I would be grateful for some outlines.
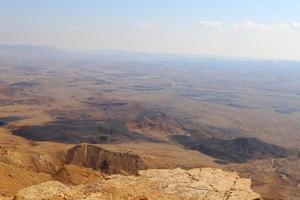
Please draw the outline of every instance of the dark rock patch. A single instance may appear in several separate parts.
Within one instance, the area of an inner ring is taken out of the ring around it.
[[[3,126],[11,122],[17,121],[20,120],[25,119],[25,117],[13,116],[7,116],[9,117],[4,117],[0,118],[0,126]]]
[[[113,120],[109,121],[83,120],[66,120],[62,121],[58,121],[50,123],[40,126],[26,126],[14,131],[14,134],[31,140],[38,141],[49,141],[74,144],[83,143],[101,144],[102,143],[117,143],[125,141],[141,140],[155,142],[160,142],[159,140],[140,134],[129,131],[124,123]]]
[[[241,138],[229,139],[229,140],[213,138],[203,139],[199,139],[187,136],[177,136],[172,138],[179,143],[190,149],[196,150],[205,154],[226,162],[242,163],[250,160],[268,158],[280,158],[287,157],[290,153],[290,151],[282,147],[272,144],[266,143],[254,138]]]

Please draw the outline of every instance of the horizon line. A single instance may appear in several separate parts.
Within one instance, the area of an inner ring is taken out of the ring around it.
[[[99,51],[106,52],[116,52],[123,53],[138,54],[157,55],[164,56],[185,57],[190,57],[208,59],[219,59],[230,60],[251,61],[263,61],[284,62],[300,62],[300,58],[298,59],[275,58],[271,58],[249,57],[232,56],[216,55],[206,55],[202,54],[184,53],[174,53],[160,52],[142,51],[138,51],[119,49],[90,49],[70,48],[60,47],[56,45],[30,44],[21,44],[23,43],[17,44],[10,44],[0,43],[0,47],[27,47],[46,48],[50,48],[60,50],[70,51],[81,52],[101,52]]]

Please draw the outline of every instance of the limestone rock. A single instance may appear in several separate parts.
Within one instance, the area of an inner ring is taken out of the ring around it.
[[[196,200],[200,199],[211,200],[256,200],[260,199],[260,195],[252,191],[250,187],[251,183],[250,179],[240,178],[235,172],[225,172],[219,169],[204,168],[202,169],[194,169],[190,170],[176,169],[171,170],[165,169],[152,169],[140,171],[138,176],[133,176],[111,175],[105,179],[101,179],[94,183],[69,187],[67,187],[58,182],[49,182],[24,189],[17,193],[15,200],[37,200],[32,196],[37,196],[45,200],[72,200],[76,199],[97,200],[156,200],[160,199],[175,200]]]

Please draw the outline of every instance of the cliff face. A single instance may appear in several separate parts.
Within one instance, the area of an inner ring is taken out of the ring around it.
[[[48,182],[22,189],[14,197],[15,200],[65,200],[78,199],[101,200],[155,200],[159,199],[178,200],[194,200],[198,199],[213,200],[259,200],[261,196],[254,192],[250,189],[251,179],[240,178],[236,173],[221,171],[223,170],[208,168],[201,169],[183,170],[184,169],[163,170],[155,169],[139,171],[139,176],[132,176],[112,175],[91,184],[80,185],[76,186],[67,186],[57,181]]]
[[[91,168],[95,170],[99,170],[107,174],[121,174],[126,175],[133,174],[137,174],[138,170],[145,169],[146,166],[141,158],[137,155],[126,153],[112,152],[104,149],[97,146],[85,144],[80,144],[70,149],[67,153],[65,164],[73,164],[84,167]]]

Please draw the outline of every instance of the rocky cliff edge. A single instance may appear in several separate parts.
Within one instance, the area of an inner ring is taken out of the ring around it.
[[[66,185],[60,182],[55,181],[45,182],[38,185],[28,187],[18,191],[15,195],[14,200],[75,200],[79,199],[94,200],[156,200],[160,199],[173,200],[194,200],[198,199],[209,200],[260,200],[260,195],[252,191],[250,187],[251,183],[251,179],[240,178],[235,172],[226,172],[219,169],[208,168],[185,170],[179,169],[152,169],[139,171],[137,176],[112,175],[105,178],[97,180],[96,182],[82,185],[72,186]]]

